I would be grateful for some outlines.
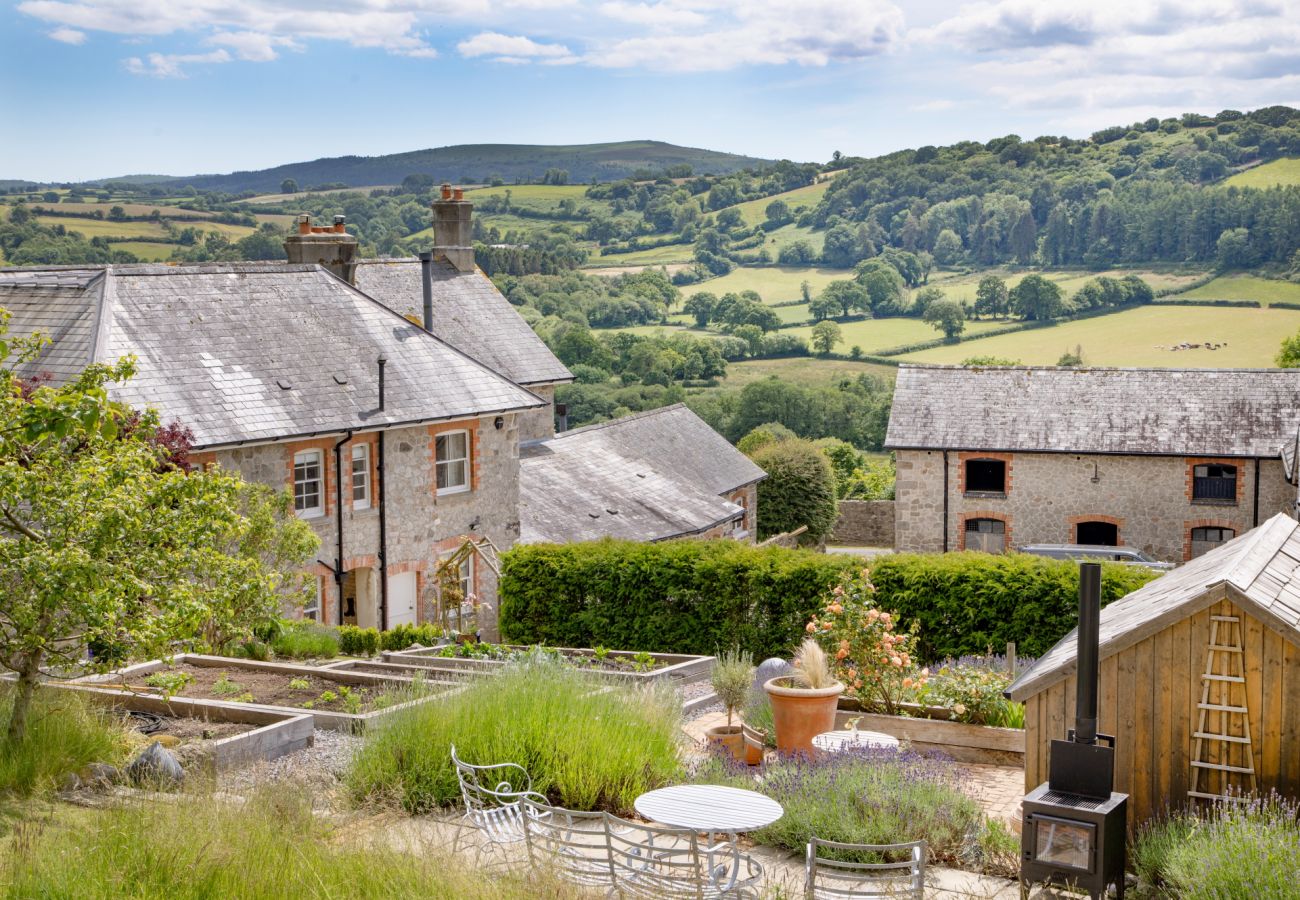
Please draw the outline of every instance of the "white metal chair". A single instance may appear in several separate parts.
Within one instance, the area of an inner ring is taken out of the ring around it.
[[[607,813],[575,811],[548,805],[529,796],[523,800],[526,840],[530,865],[533,869],[553,872],[560,878],[577,884],[612,888],[614,879],[608,835],[607,834]]]
[[[806,900],[846,900],[850,898],[923,898],[926,851],[926,841],[881,845],[851,844],[814,838],[807,844],[805,894]],[[870,853],[898,861],[874,863],[852,862],[826,858],[818,852],[822,848],[839,851],[855,852],[864,855]]]
[[[606,821],[614,883],[612,894],[621,898],[645,898],[649,900],[713,900],[717,898],[758,897],[757,885],[764,873],[760,865],[728,841],[709,847],[701,847],[696,834],[688,829],[643,824],[608,815]]]
[[[479,853],[526,840],[523,804],[525,798],[546,803],[546,797],[532,790],[531,778],[523,767],[513,763],[503,763],[487,765],[473,765],[460,760],[453,744],[451,748],[451,758],[456,771],[465,809],[462,819],[480,833],[486,841]],[[459,832],[452,846],[453,853],[458,848],[461,836]]]

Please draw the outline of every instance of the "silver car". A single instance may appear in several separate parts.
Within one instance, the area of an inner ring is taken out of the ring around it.
[[[1175,564],[1158,561],[1136,548],[1101,545],[1067,544],[1032,544],[1018,547],[1018,552],[1058,559],[1071,559],[1087,561],[1111,561],[1143,566],[1148,568],[1165,571],[1175,568]]]

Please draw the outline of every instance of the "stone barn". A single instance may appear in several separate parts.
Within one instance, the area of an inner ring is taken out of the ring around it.
[[[1130,824],[1140,822],[1165,810],[1240,792],[1276,790],[1292,797],[1300,796],[1300,565],[1300,523],[1280,513],[1260,526],[1106,606],[1100,616],[1099,732],[1116,736],[1115,790],[1130,794]],[[1076,633],[1068,634],[1011,685],[1008,695],[1026,705],[1025,790],[1047,781],[1049,741],[1064,738],[1075,716]]]

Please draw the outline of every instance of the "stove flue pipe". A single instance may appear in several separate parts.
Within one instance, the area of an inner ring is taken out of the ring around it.
[[[1079,581],[1079,616],[1077,652],[1077,678],[1075,742],[1094,745],[1097,741],[1097,703],[1099,672],[1099,621],[1101,590],[1101,565],[1097,563],[1081,563]]]

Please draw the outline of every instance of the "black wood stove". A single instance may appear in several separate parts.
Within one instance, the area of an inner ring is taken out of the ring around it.
[[[1101,565],[1083,562],[1080,567],[1080,614],[1078,631],[1076,723],[1064,740],[1054,739],[1050,747],[1049,780],[1032,791],[1023,800],[1021,895],[1025,898],[1032,883],[1061,883],[1088,890],[1094,900],[1104,896],[1109,885],[1115,885],[1118,898],[1123,898],[1126,861],[1127,795],[1114,792],[1114,736],[1097,734],[1097,712]]]

